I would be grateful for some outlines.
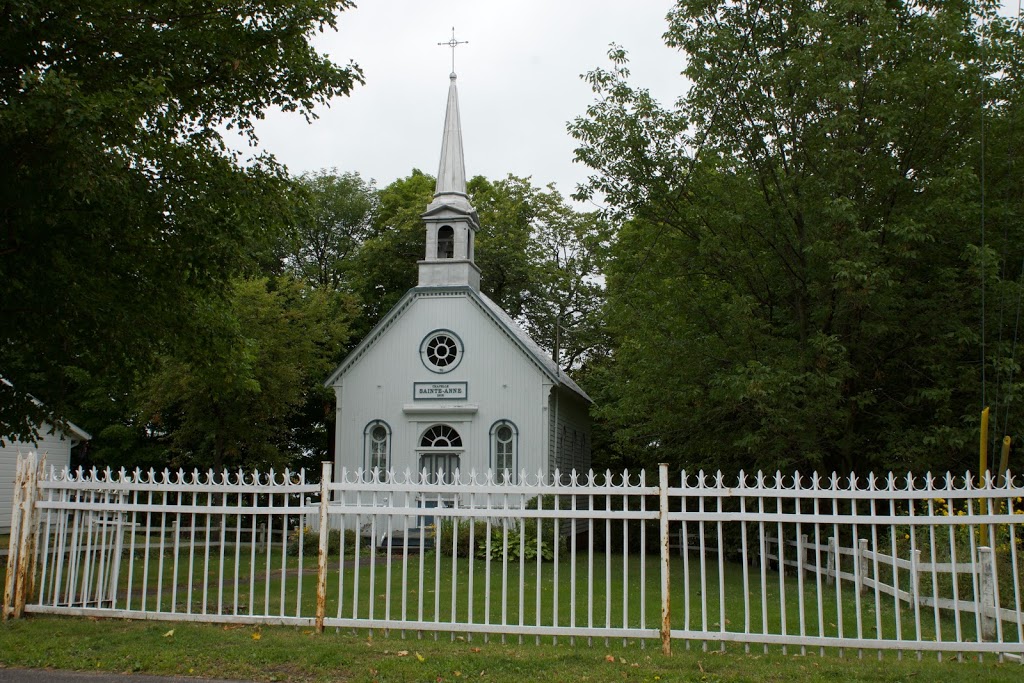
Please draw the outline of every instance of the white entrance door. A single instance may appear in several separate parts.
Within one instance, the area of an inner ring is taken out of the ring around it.
[[[440,483],[452,483],[454,479],[454,474],[460,465],[460,456],[456,453],[421,453],[419,471],[427,473],[427,483],[433,484]]]
[[[452,483],[454,479],[454,472],[459,466],[459,455],[454,453],[431,453],[420,455],[420,473],[426,471],[426,481],[431,484],[442,483]],[[424,508],[451,507],[454,497],[450,494],[423,492],[420,496],[419,505]],[[435,522],[434,516],[421,516],[419,523],[421,527],[431,527]]]
[[[460,453],[448,449],[461,449],[463,445],[461,435],[450,425],[438,423],[425,430],[420,439],[419,474],[425,473],[425,484],[449,484],[454,482],[455,472],[460,466]],[[425,491],[420,494],[419,503],[422,508],[450,507],[454,502],[454,495]],[[421,517],[421,525],[430,527],[434,522],[433,517]]]

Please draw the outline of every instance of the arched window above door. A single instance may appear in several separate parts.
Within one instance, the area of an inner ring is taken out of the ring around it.
[[[452,426],[445,424],[438,424],[432,426],[425,431],[420,440],[420,448],[462,448],[462,440],[460,435]]]

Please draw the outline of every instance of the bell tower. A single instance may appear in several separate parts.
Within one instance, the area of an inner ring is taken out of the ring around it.
[[[455,73],[450,75],[450,83],[443,136],[441,155],[434,196],[422,217],[426,226],[425,258],[418,262],[419,286],[469,286],[479,292],[480,272],[474,261],[475,236],[480,227],[476,210],[470,204],[466,190],[466,179]]]

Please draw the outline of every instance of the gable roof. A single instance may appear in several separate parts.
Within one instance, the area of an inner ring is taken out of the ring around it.
[[[497,324],[507,335],[555,385],[566,388],[588,403],[594,403],[583,389],[579,387],[509,315],[488,297],[467,286],[454,287],[417,287],[410,289],[370,332],[345,358],[339,366],[324,383],[324,387],[330,387],[361,357],[369,350],[372,346],[410,306],[414,300],[424,295],[455,292],[463,293]]]
[[[79,427],[67,420],[66,424],[67,430],[74,439],[72,440],[83,441],[91,440],[91,435]]]
[[[553,379],[560,385],[564,386],[590,403],[594,402],[558,365],[525,331],[522,327],[497,304],[485,295],[474,290],[472,294],[483,304],[485,308],[513,337],[516,342],[531,356],[533,360],[541,365],[547,375]]]

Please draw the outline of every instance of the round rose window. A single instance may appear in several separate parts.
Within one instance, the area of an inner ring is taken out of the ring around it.
[[[424,364],[427,368],[435,372],[444,373],[451,371],[458,365],[462,357],[462,344],[458,337],[449,331],[438,331],[425,338],[421,344],[421,357]]]

